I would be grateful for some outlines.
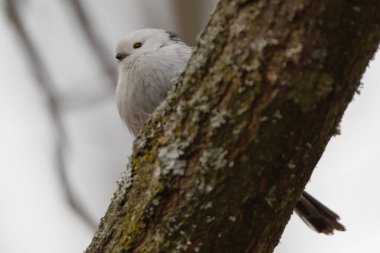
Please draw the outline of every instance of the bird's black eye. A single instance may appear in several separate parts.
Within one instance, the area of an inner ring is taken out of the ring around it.
[[[133,48],[136,49],[141,47],[142,45],[142,43],[140,42],[136,42],[133,44]]]

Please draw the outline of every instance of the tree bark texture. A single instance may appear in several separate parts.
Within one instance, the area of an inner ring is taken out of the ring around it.
[[[335,133],[344,111],[358,88],[361,77],[368,63],[378,47],[380,35],[380,2],[376,0],[327,0],[323,1],[305,0],[221,0],[214,12],[209,23],[201,35],[196,49],[185,71],[177,81],[167,100],[160,106],[135,142],[133,155],[100,227],[86,253],[115,252],[272,252],[277,244],[291,213],[325,148],[329,140]]]

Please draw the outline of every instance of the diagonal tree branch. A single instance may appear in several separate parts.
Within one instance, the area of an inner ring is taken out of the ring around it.
[[[41,92],[43,92],[47,100],[48,106],[47,108],[56,132],[56,143],[55,158],[56,166],[66,198],[73,209],[85,222],[92,229],[96,227],[96,223],[89,216],[85,209],[75,197],[70,185],[67,175],[65,160],[64,155],[68,140],[66,134],[66,132],[62,118],[62,114],[58,102],[59,99],[56,95],[52,87],[52,82],[47,69],[44,65],[42,60],[38,52],[28,34],[20,17],[17,5],[17,1],[13,0],[5,0],[5,11],[11,23],[14,27],[24,48],[28,60],[39,85]]]
[[[346,107],[354,95],[366,66],[378,47],[380,38],[380,2],[376,0],[359,1],[267,0],[221,0],[201,38],[185,72],[176,83],[174,90],[151,118],[134,144],[134,152],[114,198],[91,244],[86,253],[131,252],[242,252],[268,253],[273,251],[301,194],[329,140],[334,134]]]

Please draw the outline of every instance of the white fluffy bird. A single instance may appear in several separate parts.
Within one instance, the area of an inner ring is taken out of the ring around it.
[[[180,40],[179,36],[170,32],[158,29],[141,29],[128,34],[118,43],[116,51],[116,57],[119,62],[119,74],[116,92],[116,97],[118,109],[121,117],[134,136],[138,135],[139,131],[159,104],[165,99],[172,85],[172,80],[185,68],[192,51],[190,47]],[[336,230],[345,231],[344,226],[338,222],[339,216],[318,201],[309,194],[304,192],[295,209],[296,213],[301,217],[304,222],[319,233],[331,234]]]
[[[183,71],[191,54],[191,48],[181,41],[177,35],[163,30],[153,29],[143,29],[131,33],[125,36],[118,44],[116,57],[119,61],[119,72],[118,83],[116,93],[116,99],[120,115],[133,135],[136,136],[141,128],[155,109],[166,97],[168,92],[172,85],[173,78]]]

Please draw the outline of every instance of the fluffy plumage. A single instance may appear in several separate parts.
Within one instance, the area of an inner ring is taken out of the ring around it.
[[[172,85],[172,81],[179,73],[183,71],[191,54],[191,48],[181,41],[172,33],[157,29],[143,29],[131,33],[125,36],[119,43],[116,50],[117,57],[123,58],[119,60],[119,75],[116,93],[116,99],[119,112],[121,117],[135,137],[143,125],[156,108],[166,96]],[[142,44],[140,48],[133,48],[133,45],[138,42]]]
[[[116,57],[119,61],[119,75],[116,93],[117,106],[121,117],[134,136],[137,136],[139,131],[158,105],[166,98],[168,92],[172,85],[172,79],[184,70],[191,53],[191,48],[181,41],[179,37],[172,33],[157,29],[142,29],[131,33],[125,36],[119,43],[116,50]],[[344,226],[338,222],[339,217],[333,212],[314,198],[308,193],[304,192],[295,209],[296,213],[311,227],[319,233],[332,234],[334,230],[345,231]]]

